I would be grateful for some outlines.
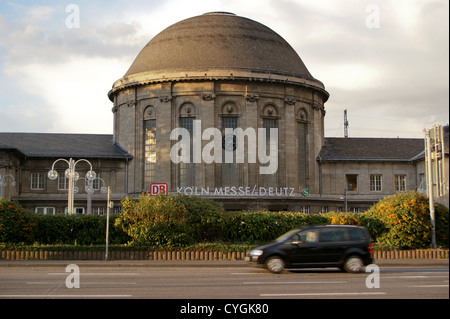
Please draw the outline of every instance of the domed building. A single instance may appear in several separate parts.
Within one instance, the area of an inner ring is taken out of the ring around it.
[[[168,192],[213,196],[223,202],[226,208],[233,209],[264,207],[270,209],[287,209],[290,201],[304,197],[302,191],[312,194],[319,194],[319,165],[316,159],[324,143],[324,104],[329,96],[323,84],[313,77],[295,50],[278,34],[266,26],[252,20],[225,12],[212,12],[181,21],[160,32],[143,48],[123,77],[115,82],[108,96],[114,104],[114,140],[133,156],[127,167],[127,193],[149,192],[151,183],[167,184]]]
[[[92,168],[98,177],[90,182],[80,177],[74,185],[78,191],[74,197],[74,213],[103,215],[107,211],[105,194],[100,191],[107,185],[111,187],[111,197],[115,204],[113,213],[121,213],[121,199],[127,196],[137,197],[141,192],[197,195],[211,198],[222,203],[226,210],[254,209],[298,211],[308,213],[335,211],[363,211],[385,196],[411,190],[426,191],[424,139],[324,137],[324,104],[329,96],[322,83],[313,77],[297,53],[281,36],[260,23],[225,12],[213,12],[187,19],[168,27],[148,42],[123,77],[115,82],[108,95],[113,104],[114,134],[0,133],[0,198],[16,200],[25,207],[39,214],[68,214],[70,182],[65,173],[67,167],[61,159],[75,159],[79,164],[76,169],[82,177]],[[448,125],[443,129],[443,153],[439,155],[448,167]],[[50,179],[46,176],[56,163],[57,179]],[[448,191],[441,202],[448,206]],[[443,178],[448,186],[448,170]]]

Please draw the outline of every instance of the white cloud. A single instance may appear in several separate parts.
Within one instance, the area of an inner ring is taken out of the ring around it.
[[[79,0],[81,23],[80,29],[68,29],[65,25],[66,13],[64,4],[40,6],[9,3],[9,13],[0,12],[0,84],[9,89],[2,91],[3,102],[0,106],[0,130],[27,127],[26,120],[47,117],[40,131],[69,132],[112,132],[111,104],[106,95],[113,82],[123,75],[144,45],[154,36],[165,28],[181,20],[212,11],[229,11],[267,25],[288,41],[299,54],[314,77],[322,81],[332,95],[326,105],[326,135],[341,134],[340,128],[344,107],[349,110],[351,136],[421,136],[421,130],[435,123],[444,124],[448,121],[448,51],[448,0],[402,0],[390,1],[368,0],[364,1],[306,0],[220,0],[120,1],[96,2]],[[371,4],[378,5],[380,10],[380,28],[370,29],[366,27],[367,7]],[[14,110],[27,111],[27,115],[14,117]],[[28,127],[39,130],[35,119]],[[95,120],[85,120],[86,114],[90,114]],[[57,121],[48,114],[57,115]]]
[[[45,114],[45,117],[59,119],[51,126],[55,131],[60,132],[111,133],[113,120],[111,109],[112,104],[106,96],[111,87],[112,81],[117,75],[117,69],[126,69],[126,62],[117,59],[87,58],[78,59],[73,58],[66,62],[54,64],[30,64],[9,69],[8,72],[13,80],[18,82],[26,93],[37,95],[49,105],[51,113]]]

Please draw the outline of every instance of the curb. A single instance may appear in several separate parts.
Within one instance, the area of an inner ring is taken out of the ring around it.
[[[113,250],[109,252],[108,259],[112,261],[120,261],[124,260],[142,262],[149,261],[243,261],[249,252],[192,251],[148,251],[140,250],[136,251],[130,250]],[[20,250],[0,250],[0,260],[21,261],[70,260],[82,260],[101,261],[105,260],[105,251],[78,251],[38,250],[34,251]],[[435,260],[449,259],[449,250],[435,249],[419,249],[417,250],[389,251],[374,251],[373,256],[375,260]]]
[[[78,266],[93,267],[120,267],[124,268],[129,267],[145,268],[160,267],[174,268],[183,267],[216,267],[214,268],[230,267],[239,268],[252,267],[253,265],[248,262],[240,260],[238,261],[153,261],[149,260],[145,261],[136,261],[118,260],[114,261],[88,260],[50,260],[22,261],[0,260],[0,267],[56,267],[60,266],[65,267],[70,264],[77,264]]]
[[[169,268],[190,267],[201,268],[205,267],[214,268],[223,268],[227,267],[234,268],[254,268],[256,264],[241,260],[231,261],[145,261],[136,261],[118,260],[114,261],[88,260],[39,260],[33,261],[21,260],[0,260],[0,267],[65,267],[70,264],[75,264],[86,267],[118,267],[125,268],[129,267],[134,268],[150,268],[165,267]],[[419,267],[436,266],[449,267],[449,259],[436,260],[438,259],[410,259],[382,260],[374,260],[374,264],[384,267]]]

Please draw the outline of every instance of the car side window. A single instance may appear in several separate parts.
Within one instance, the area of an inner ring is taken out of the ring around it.
[[[320,230],[320,242],[337,242],[346,241],[346,235],[345,230],[341,229],[334,229],[330,228],[330,229],[325,228]]]
[[[356,228],[354,229],[348,229],[349,235],[351,241],[357,241],[364,240],[364,236],[361,230]]]
[[[308,229],[310,230],[304,230],[300,232],[299,232],[298,236],[300,237],[300,241],[303,243],[313,243],[318,242],[318,238],[319,238],[318,234],[318,230],[312,229]]]
[[[288,239],[288,242],[292,243],[293,242],[297,242],[301,241],[300,237],[300,233],[298,233],[292,236],[292,237]]]

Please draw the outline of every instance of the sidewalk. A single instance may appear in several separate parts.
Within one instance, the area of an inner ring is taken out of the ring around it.
[[[115,260],[111,261],[93,260],[18,260],[0,260],[0,267],[65,267],[70,264],[77,264],[78,266],[91,267],[164,267],[170,268],[177,267],[213,267],[220,268],[224,267],[245,268],[252,268],[256,266],[255,264],[241,260],[232,261],[228,260],[214,261],[162,261],[128,260]],[[434,266],[449,267],[449,259],[380,259],[373,262],[380,267],[423,267]]]

